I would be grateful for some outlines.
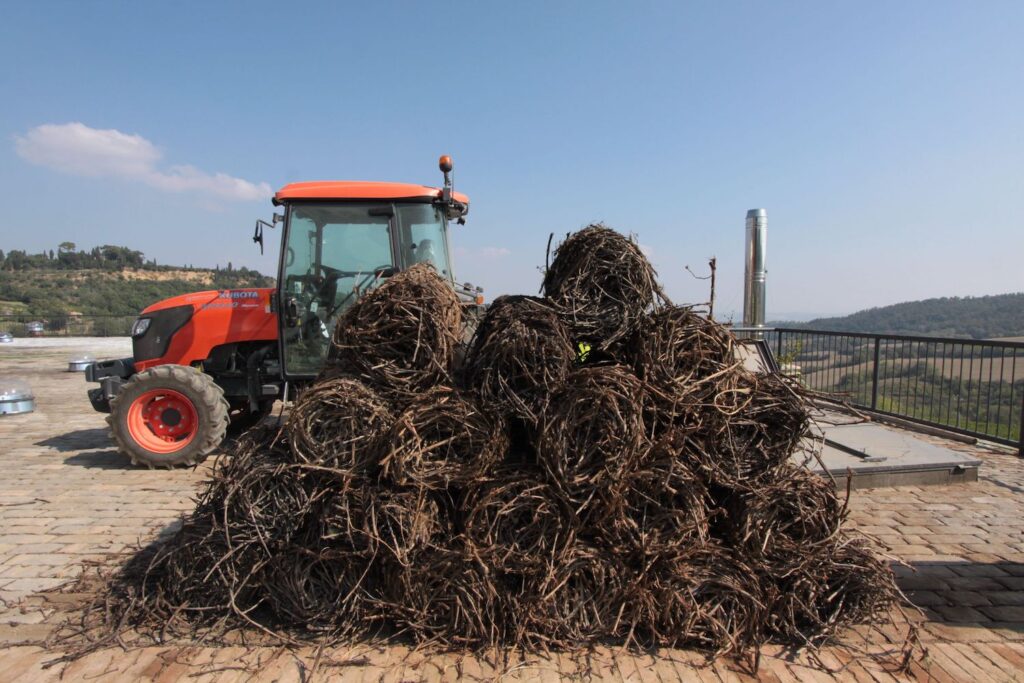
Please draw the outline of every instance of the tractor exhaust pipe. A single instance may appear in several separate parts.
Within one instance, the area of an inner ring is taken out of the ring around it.
[[[755,328],[763,328],[765,323],[766,270],[765,263],[767,232],[767,213],[765,209],[750,209],[746,216],[746,238],[743,327],[756,329],[752,335],[756,338],[763,338],[763,331]]]

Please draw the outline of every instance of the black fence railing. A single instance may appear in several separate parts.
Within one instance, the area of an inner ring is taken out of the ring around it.
[[[76,336],[128,336],[132,325],[137,316],[89,315],[39,316],[15,314],[13,315],[0,315],[0,333],[5,332],[15,337]]]
[[[763,335],[784,372],[796,375],[810,389],[835,396],[855,406],[1016,447],[1024,456],[1024,343],[901,335],[882,335],[785,328],[765,328]],[[738,335],[751,336],[749,331],[736,329]]]

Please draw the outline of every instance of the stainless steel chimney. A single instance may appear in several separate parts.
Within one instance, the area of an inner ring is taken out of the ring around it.
[[[746,242],[744,304],[743,327],[758,328],[765,326],[765,292],[766,274],[765,263],[767,232],[767,214],[765,209],[750,209],[746,216]],[[760,338],[763,333],[757,332],[755,336]]]

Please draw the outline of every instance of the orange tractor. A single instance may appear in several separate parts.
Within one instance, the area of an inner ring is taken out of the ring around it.
[[[439,160],[445,183],[442,189],[411,184],[371,182],[311,182],[288,184],[275,194],[273,204],[284,208],[271,222],[257,221],[253,240],[263,249],[263,229],[283,224],[276,288],[203,291],[170,298],[147,307],[132,326],[133,358],[101,361],[86,368],[86,379],[101,385],[87,392],[95,410],[111,413],[107,419],[118,447],[137,464],[168,467],[198,463],[219,446],[229,430],[243,430],[270,412],[275,401],[314,379],[324,365],[336,319],[364,293],[400,270],[428,260],[453,286],[470,308],[482,304],[481,290],[456,284],[452,275],[448,233],[449,220],[464,223],[470,200],[452,190],[450,157]]]

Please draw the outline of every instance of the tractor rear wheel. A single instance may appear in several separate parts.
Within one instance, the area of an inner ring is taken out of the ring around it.
[[[229,407],[222,390],[209,376],[191,367],[167,364],[135,374],[110,401],[111,413],[107,420],[120,451],[129,456],[133,464],[169,468],[182,465],[194,465],[202,461],[221,444],[225,436],[229,420]]]

